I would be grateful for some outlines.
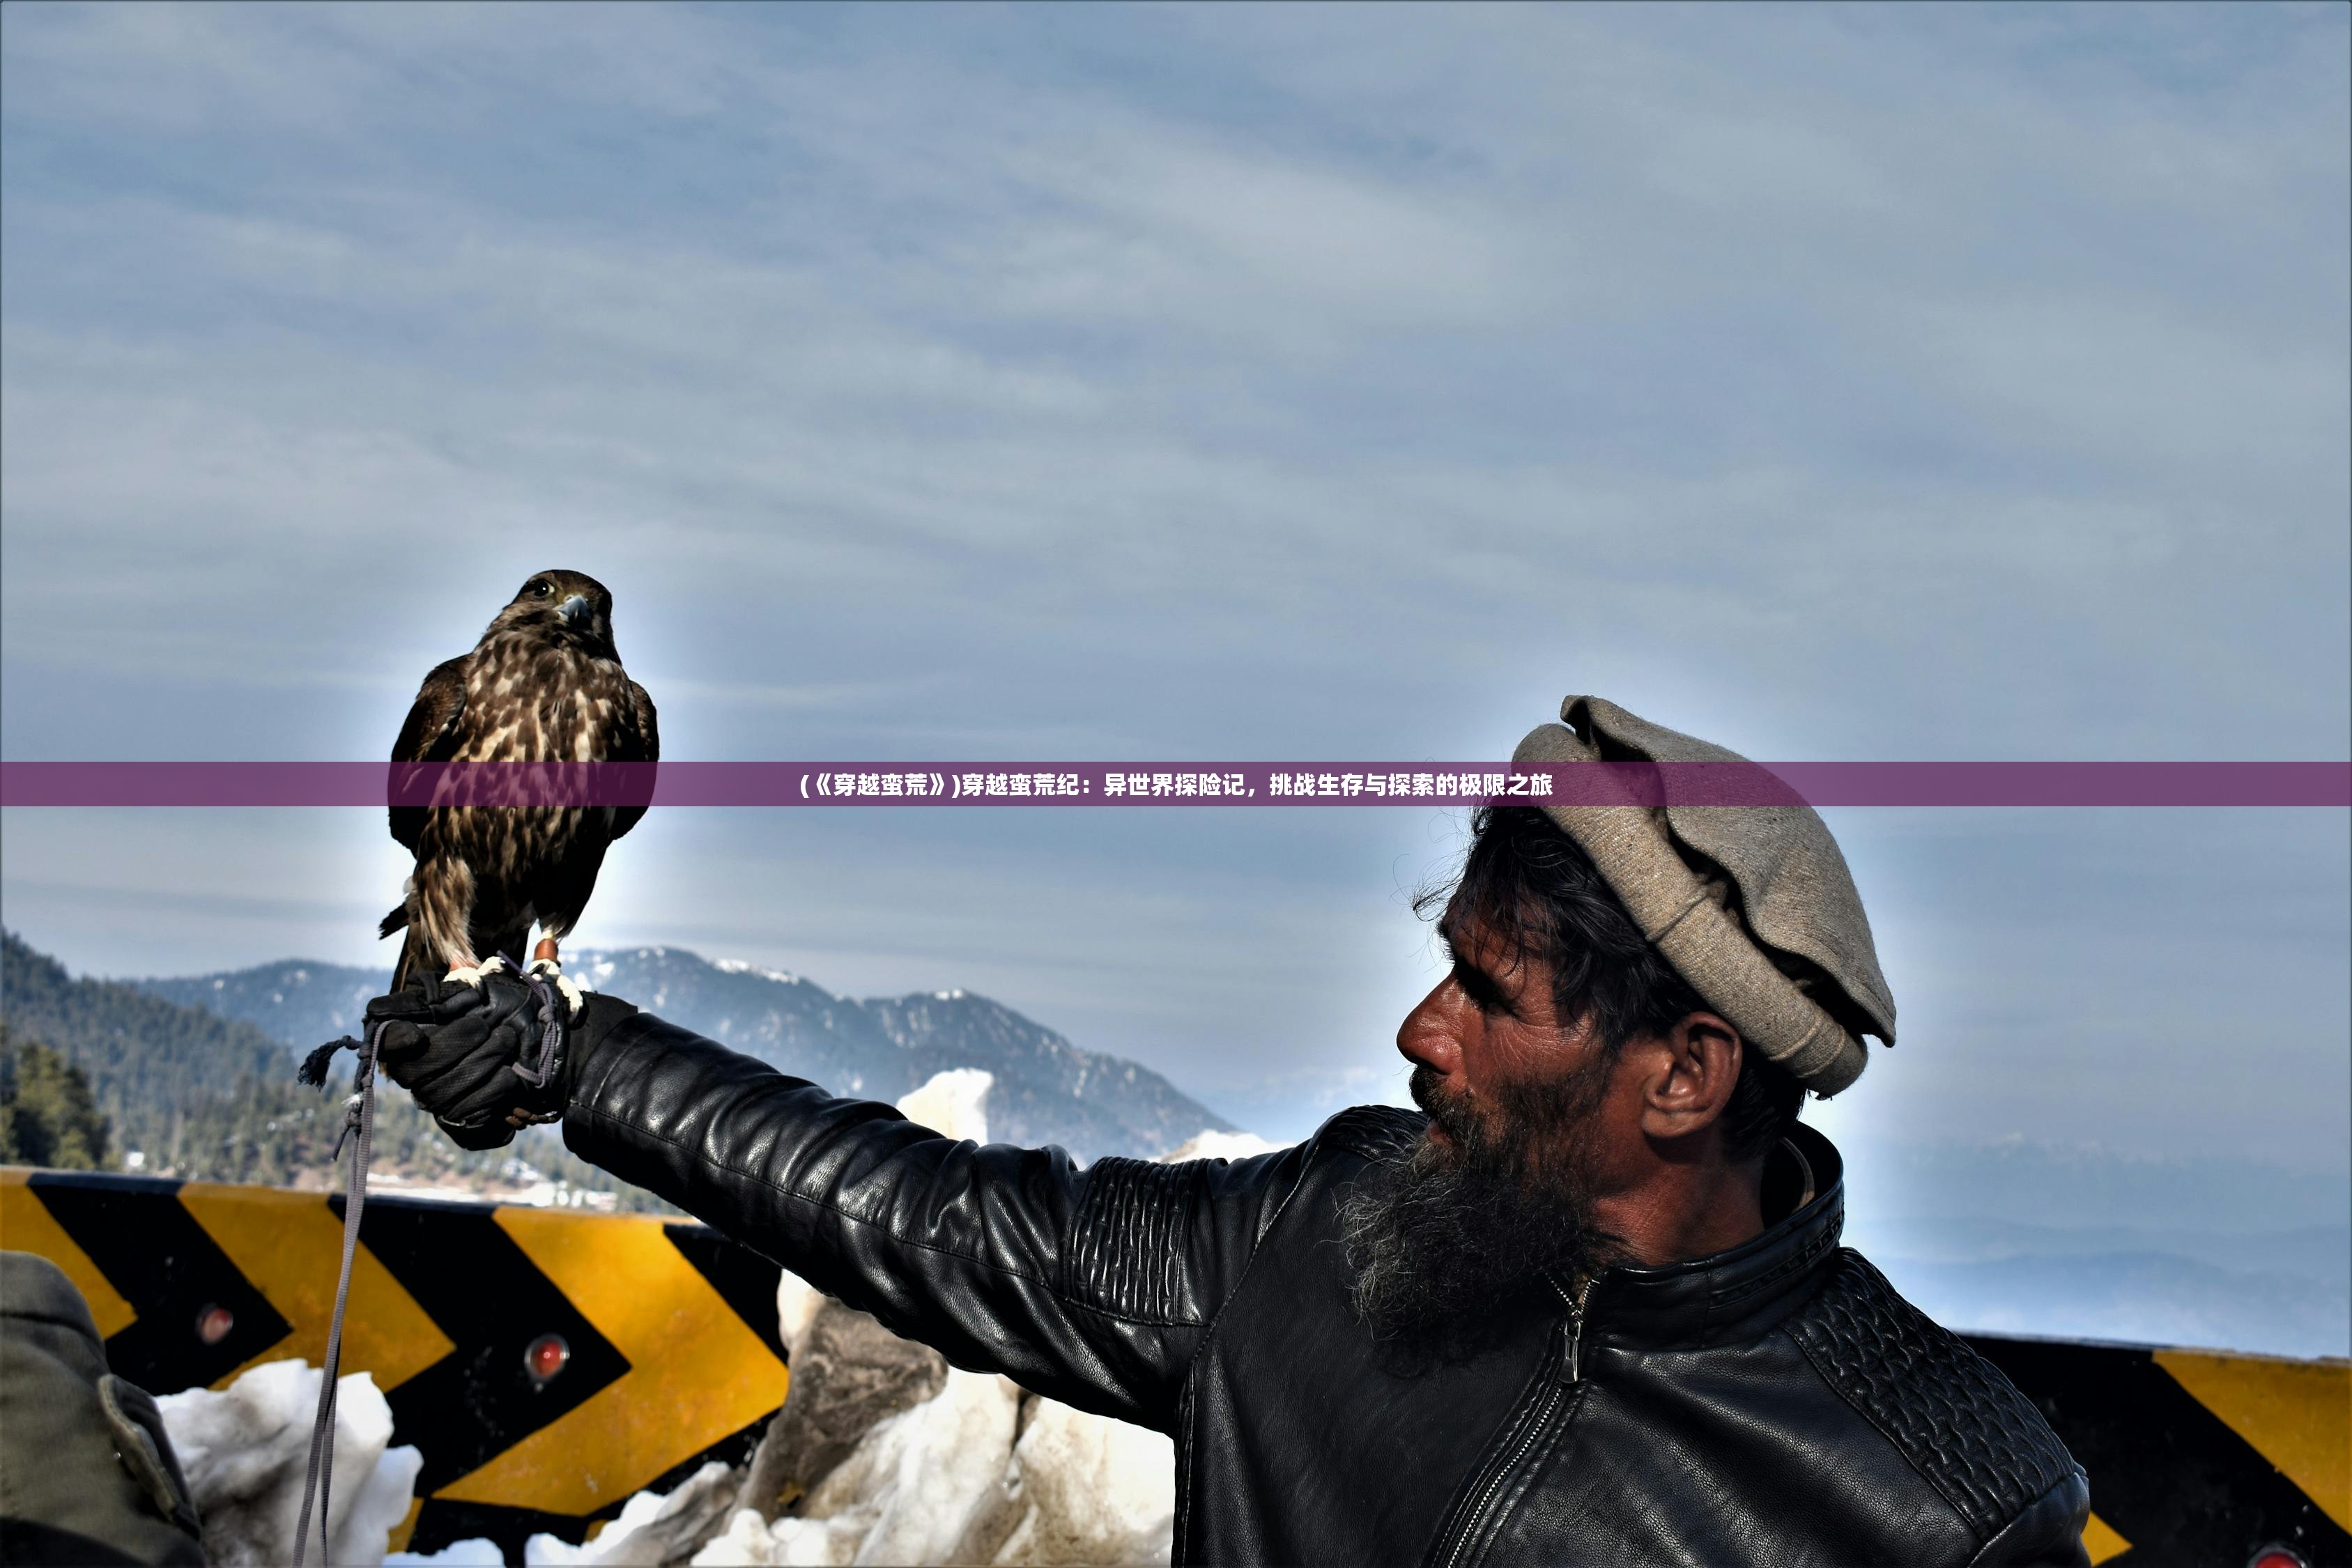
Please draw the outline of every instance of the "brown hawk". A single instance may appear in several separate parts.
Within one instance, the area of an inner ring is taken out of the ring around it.
[[[472,652],[438,665],[425,679],[394,747],[393,762],[655,762],[659,757],[656,710],[648,695],[624,671],[612,637],[610,592],[580,572],[549,571],[534,574],[493,620]],[[508,953],[518,963],[534,921],[542,934],[529,970],[558,984],[576,1012],[581,993],[561,972],[556,949],[584,910],[608,846],[636,825],[645,806],[394,806],[390,810],[391,835],[417,857],[403,903],[383,919],[380,934],[408,929],[393,990],[424,964],[437,963],[470,984]]]

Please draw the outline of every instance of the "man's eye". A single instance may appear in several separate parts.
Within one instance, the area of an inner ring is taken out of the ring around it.
[[[1454,977],[1457,986],[1482,1015],[1492,1016],[1508,1012],[1507,1003],[1482,976],[1457,968]]]

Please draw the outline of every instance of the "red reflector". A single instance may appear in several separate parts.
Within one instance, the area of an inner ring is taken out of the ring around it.
[[[2307,1562],[2300,1553],[2286,1546],[2274,1544],[2262,1547],[2249,1562],[2248,1568],[2309,1568]]]
[[[201,1342],[206,1345],[217,1344],[232,1331],[235,1321],[233,1314],[228,1309],[215,1304],[207,1304],[200,1310],[195,1321],[195,1332]]]
[[[524,1353],[525,1369],[535,1383],[544,1384],[563,1370],[571,1354],[567,1342],[559,1334],[542,1334],[530,1343]]]

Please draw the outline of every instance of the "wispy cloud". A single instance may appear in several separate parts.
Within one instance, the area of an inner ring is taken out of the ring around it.
[[[8,6],[0,35],[0,743],[10,755],[374,755],[428,665],[465,647],[523,574],[561,559],[615,587],[622,644],[678,755],[1465,753],[1507,743],[1578,688],[1764,756],[2340,756],[2352,748],[2347,22],[2339,7],[902,9]],[[624,845],[593,921],[803,969],[842,989],[972,984],[1206,1093],[1357,1070],[1424,981],[1395,882],[1444,860],[1444,825],[923,826],[728,819]],[[2148,968],[2172,940],[2147,901],[1999,953],[1916,942],[1906,983],[1958,1019],[1985,986],[2020,998],[2021,1038],[2063,1034],[2085,973],[2180,1016],[2183,1051],[2226,1009],[2224,979]],[[200,940],[178,911],[74,916],[60,889],[122,884],[106,834],[11,816],[10,919],[115,973]],[[173,826],[131,879],[199,889],[257,857],[280,877],[397,879],[373,823]],[[2174,895],[2285,922],[2298,858],[2342,870],[2331,830],[2282,816]],[[1984,820],[1951,856],[2004,868],[2023,902],[2210,831],[2147,824],[2130,855]],[[1898,834],[1869,852],[1873,904],[2001,924],[2002,899],[1938,902],[1953,858]],[[27,831],[73,849],[19,872]]]

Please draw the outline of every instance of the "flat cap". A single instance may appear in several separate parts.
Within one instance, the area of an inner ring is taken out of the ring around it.
[[[1542,809],[1588,853],[1649,941],[1747,1041],[1825,1098],[1853,1083],[1866,1065],[1863,1034],[1894,1044],[1895,1010],[1852,875],[1824,821],[1808,805],[1696,806],[1669,804],[1662,806],[1549,805]],[[1745,762],[1737,753],[1649,722],[1598,697],[1570,696],[1561,705],[1562,721],[1533,730],[1514,752],[1514,763],[1639,762]]]

